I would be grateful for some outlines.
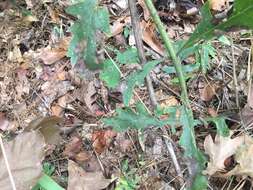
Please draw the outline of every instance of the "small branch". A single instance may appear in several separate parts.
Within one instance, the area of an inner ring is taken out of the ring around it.
[[[136,0],[128,0],[131,16],[131,22],[134,34],[136,45],[141,65],[147,64],[146,63],[146,59],[143,46],[141,29],[139,24],[139,20],[136,7]],[[146,82],[150,98],[151,102],[151,103],[155,108],[158,104],[155,95],[153,87],[151,77],[150,79],[150,75],[147,75],[146,78]]]
[[[16,187],[14,179],[12,174],[11,171],[8,160],[4,146],[1,134],[0,137],[0,144],[2,152],[4,159],[5,164],[7,169],[11,184],[13,190],[16,190]]]

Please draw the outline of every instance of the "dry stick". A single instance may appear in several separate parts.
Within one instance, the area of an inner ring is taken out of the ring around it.
[[[15,190],[16,190],[15,182],[12,174],[11,171],[8,160],[4,146],[1,134],[0,136],[0,142],[1,148],[5,163],[8,173],[11,183],[12,189]]]
[[[138,55],[140,60],[141,65],[147,64],[146,63],[146,59],[144,51],[143,44],[141,36],[142,36],[141,29],[139,23],[139,19],[137,13],[136,4],[136,0],[128,0],[131,16],[131,22],[134,34],[135,41],[136,43],[136,47],[138,51]],[[158,104],[155,95],[154,90],[152,85],[152,81],[149,75],[147,75],[146,78],[147,87],[149,92],[151,102],[153,106],[156,106]]]
[[[131,22],[134,34],[136,44],[136,48],[137,48],[140,61],[141,65],[147,64],[146,63],[146,59],[144,51],[143,44],[141,36],[142,36],[141,29],[139,23],[139,18],[137,13],[136,4],[136,0],[128,0],[131,16]],[[165,143],[170,154],[176,171],[178,175],[181,179],[183,179],[183,177],[175,152],[173,148],[173,146],[170,140],[164,137]],[[146,82],[150,98],[152,106],[155,107],[158,105],[155,95],[152,83],[152,81],[149,75],[147,75],[146,78]],[[162,127],[162,132],[163,130],[164,134],[167,134],[167,132],[164,127],[163,129]],[[181,180],[179,180],[182,185],[183,183],[183,181]]]
[[[233,72],[233,79],[235,91],[236,99],[236,105],[238,109],[239,107],[239,102],[238,87],[238,83],[236,71],[235,61],[234,48],[234,44],[232,44],[232,56]]]

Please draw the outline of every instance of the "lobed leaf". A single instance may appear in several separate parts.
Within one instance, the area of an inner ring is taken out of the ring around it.
[[[104,81],[105,81],[106,85],[110,88],[114,88],[119,84],[120,78],[121,77],[119,72],[115,65],[114,64],[112,60],[108,59],[106,59],[103,64],[104,68],[103,69],[100,73],[100,79]]]
[[[149,73],[159,62],[160,61],[150,61],[144,65],[142,70],[140,71],[134,72],[129,75],[126,80],[127,82],[127,86],[123,93],[123,101],[125,106],[128,106],[133,94],[133,91],[136,85],[138,86],[143,84],[145,78]]]
[[[97,0],[85,0],[81,2],[71,6],[66,9],[67,13],[68,13],[78,18],[78,20],[71,26],[70,30],[73,36],[68,49],[67,56],[71,58],[71,63],[76,65],[77,60],[80,58],[84,59],[86,64],[88,68],[92,69],[96,69],[101,67],[101,65],[97,64],[96,55],[98,32],[102,32],[109,33],[109,14],[107,9],[98,6]]]
[[[117,115],[113,117],[109,118],[103,119],[103,122],[108,126],[113,126],[115,130],[119,131],[123,131],[129,129],[129,128],[138,129],[143,129],[149,126],[155,125],[154,126],[162,127],[165,124],[157,118],[153,116],[149,115],[141,103],[138,103],[136,107],[136,110],[134,110],[128,107],[124,109],[116,109],[116,111]]]
[[[209,2],[205,3],[201,10],[202,20],[198,25],[196,29],[187,42],[185,43],[184,48],[190,47],[191,46],[196,43],[197,43],[201,40],[206,40],[210,39],[215,35],[215,31],[218,30],[225,30],[232,27],[240,27],[253,28],[252,17],[253,19],[253,0],[235,0],[232,14],[228,16],[227,20],[216,25],[214,23],[215,20],[212,15],[209,8]]]

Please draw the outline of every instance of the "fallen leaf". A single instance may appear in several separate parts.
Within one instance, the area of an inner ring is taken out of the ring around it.
[[[250,138],[248,138],[248,139],[243,146],[239,147],[237,151],[236,152],[235,158],[236,164],[235,168],[234,168],[229,172],[223,175],[226,177],[232,176],[233,175],[237,175],[246,177],[249,176],[252,178],[253,176],[253,156],[252,158],[253,152],[253,140]]]
[[[93,132],[92,137],[93,146],[96,152],[100,154],[109,146],[113,138],[117,136],[117,133],[109,129],[107,130],[98,130]]]
[[[42,167],[41,162],[44,156],[44,150],[45,144],[43,136],[38,132],[33,131],[28,133],[26,132],[20,134],[13,140],[4,144],[5,149],[7,157],[15,183],[16,187],[20,190],[26,190],[30,189],[35,185],[42,174]],[[0,175],[0,190],[10,190],[12,189],[9,177],[4,160],[2,153],[0,153],[0,168],[1,166]]]
[[[140,26],[143,30],[142,32],[143,36],[142,37],[143,41],[147,44],[156,52],[163,56],[164,54],[164,49],[161,44],[161,43],[158,38],[155,32],[155,26],[151,24],[146,22],[143,20],[142,22],[141,20]]]
[[[57,44],[56,43],[54,48],[53,48],[49,46],[41,50],[40,49],[40,54],[39,58],[43,60],[44,64],[49,65],[50,65],[60,60],[64,57],[66,56],[67,51],[70,40],[70,38],[68,37],[64,37],[66,38],[62,38]]]
[[[5,113],[1,112],[0,112],[0,128],[2,131],[6,131],[8,129],[9,123],[8,119],[6,118]]]
[[[74,159],[78,153],[82,150],[82,139],[80,137],[76,136],[74,136],[69,143],[65,146],[65,151],[64,149],[63,155],[68,156],[66,157],[70,158]]]
[[[112,35],[113,36],[115,36],[119,34],[123,31],[123,29],[126,25],[130,23],[131,19],[130,16],[123,16],[125,17],[120,17],[118,20],[114,21],[110,28]]]
[[[226,8],[228,4],[228,0],[209,0],[209,5],[211,9],[211,10],[218,11],[224,11]]]
[[[81,97],[81,101],[84,102],[90,112],[91,113],[95,115],[95,116],[99,116],[104,114],[104,113],[100,108],[100,107],[97,102],[97,94],[98,94],[97,90],[95,86],[95,82],[94,81],[91,81],[87,82],[83,82],[82,85],[80,92],[81,93],[80,97],[76,97],[79,98]]]
[[[99,190],[104,189],[110,184],[112,180],[110,179],[106,179],[101,171],[91,172],[87,172],[85,171],[74,162],[70,160],[68,162],[68,171],[69,175],[68,180],[68,190]]]
[[[210,159],[208,163],[208,165],[205,171],[204,172],[205,174],[212,175],[216,173],[217,172],[224,172],[226,168],[224,164],[225,160],[234,155],[239,147],[244,144],[245,141],[248,137],[244,135],[236,137],[232,139],[231,138],[232,133],[231,135],[227,137],[219,136],[221,135],[216,135],[215,140],[212,139],[211,135],[209,135],[205,138],[204,145],[205,152],[207,153]]]
[[[41,132],[44,137],[47,144],[57,144],[59,143],[61,139],[60,132],[61,132],[57,124],[63,121],[62,118],[60,118],[56,116],[51,116],[49,117],[40,117],[32,121],[25,129],[25,131],[38,130]]]
[[[144,1],[145,0],[138,0],[138,4],[142,7],[144,16],[144,18],[147,22],[150,17],[150,13]]]
[[[200,83],[199,85],[199,89],[200,99],[204,101],[208,101],[212,100],[212,99],[216,93],[216,87],[211,85],[212,84],[207,83],[209,84],[205,83]]]

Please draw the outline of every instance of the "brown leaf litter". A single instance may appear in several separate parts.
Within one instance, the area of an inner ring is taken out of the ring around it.
[[[210,159],[207,167],[204,173],[212,176],[227,177],[234,175],[241,176],[248,176],[253,177],[253,167],[252,163],[253,159],[252,156],[253,152],[253,139],[249,135],[243,134],[234,138],[231,137],[232,131],[228,137],[223,137],[219,135],[216,135],[214,142],[212,138],[209,134],[205,139],[204,146],[205,151],[208,155]],[[231,158],[235,160],[232,163],[230,160]],[[237,163],[234,167],[233,163]]]

